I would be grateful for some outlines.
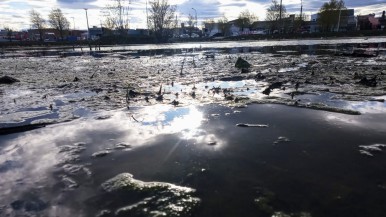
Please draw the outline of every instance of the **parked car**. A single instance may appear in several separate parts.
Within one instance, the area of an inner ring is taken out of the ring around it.
[[[212,38],[219,37],[223,37],[224,36],[223,33],[215,33],[215,34],[210,37]]]
[[[193,33],[191,34],[191,38],[199,38],[201,36],[197,35],[199,34]]]
[[[257,30],[259,31],[254,31],[253,34],[256,35],[265,35],[268,33],[264,30]]]
[[[189,38],[190,37],[189,34],[182,34],[181,33],[180,38]]]

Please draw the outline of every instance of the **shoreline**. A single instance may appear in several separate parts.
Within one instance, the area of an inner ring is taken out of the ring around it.
[[[101,44],[97,41],[94,41],[91,45],[92,48],[95,48],[95,46],[106,47],[138,47],[146,45],[158,46],[173,45],[183,44],[212,43],[226,43],[239,42],[246,43],[250,42],[277,41],[305,41],[310,40],[315,41],[322,40],[326,40],[331,41],[329,40],[360,39],[365,39],[386,38],[386,32],[385,35],[377,36],[354,36],[352,37],[348,36],[338,37],[340,36],[322,37],[296,38],[275,38],[253,39],[237,39],[211,40],[189,41],[183,41],[160,43],[147,43],[149,42],[134,44]],[[4,48],[12,49],[21,48],[19,49],[28,48],[46,48],[48,47],[52,49],[57,49],[64,48],[71,49],[75,46],[78,47],[80,46],[87,50],[90,46],[85,42],[80,41],[79,40],[80,44],[76,42],[74,43],[67,42],[63,45],[55,45],[58,43],[63,43],[61,42],[45,43],[44,45],[34,44],[30,45],[22,43],[18,45],[19,42],[14,42],[12,46],[7,46],[7,42],[1,43],[0,42],[0,46]]]

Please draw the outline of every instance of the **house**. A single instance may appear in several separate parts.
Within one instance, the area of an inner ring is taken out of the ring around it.
[[[357,16],[358,24],[358,30],[374,30],[379,28],[380,27],[380,23],[378,18],[375,17],[375,14],[371,14],[367,15],[359,15]]]

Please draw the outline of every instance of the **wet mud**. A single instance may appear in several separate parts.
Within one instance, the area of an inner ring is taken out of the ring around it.
[[[0,59],[0,76],[8,76],[21,81],[13,84],[0,84],[0,91],[2,100],[0,121],[4,127],[12,127],[21,125],[59,122],[72,120],[94,111],[118,109],[124,107],[160,104],[171,104],[177,106],[184,106],[193,104],[218,103],[233,106],[241,106],[251,103],[277,103],[307,108],[324,110],[350,114],[361,114],[363,111],[342,104],[353,104],[350,102],[375,102],[384,103],[386,90],[386,66],[385,43],[372,43],[366,48],[350,45],[346,46],[352,50],[366,49],[370,52],[374,52],[378,55],[368,58],[336,55],[340,51],[349,52],[340,47],[324,47],[320,45],[292,47],[280,47],[275,49],[257,48],[250,47],[212,50],[213,58],[207,58],[208,50],[198,47],[182,50],[166,50],[156,51],[164,54],[154,55],[150,54],[135,56],[130,53],[117,53],[111,52],[100,58],[85,54],[81,56],[63,58],[58,56],[6,58]],[[314,54],[311,49],[324,50],[327,54]],[[294,52],[283,53],[283,49],[293,49]]]

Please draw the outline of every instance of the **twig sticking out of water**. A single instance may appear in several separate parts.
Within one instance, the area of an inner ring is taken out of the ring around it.
[[[193,57],[193,62],[192,63],[194,68],[198,67],[196,65],[194,55]]]
[[[161,83],[158,94],[159,95],[163,94],[162,93],[162,85]]]
[[[141,122],[139,121],[132,115],[131,118],[132,116],[133,120],[139,123]]]
[[[187,57],[186,53],[187,54],[186,52],[182,63],[180,74],[181,77],[183,74],[183,70],[186,59],[186,55]]]

